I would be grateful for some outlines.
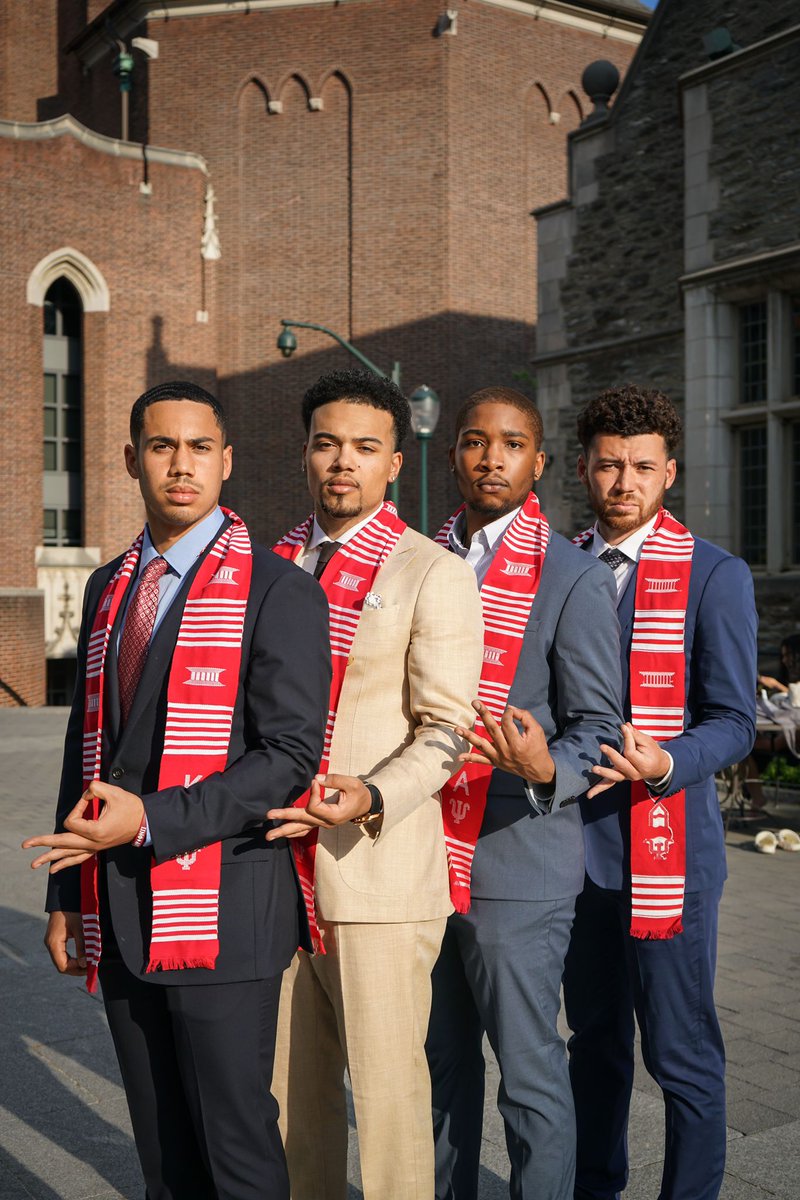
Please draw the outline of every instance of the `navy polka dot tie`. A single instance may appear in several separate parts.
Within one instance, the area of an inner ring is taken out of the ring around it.
[[[622,552],[615,548],[609,548],[598,556],[599,560],[607,564],[613,571],[622,564],[627,561],[627,556]]]

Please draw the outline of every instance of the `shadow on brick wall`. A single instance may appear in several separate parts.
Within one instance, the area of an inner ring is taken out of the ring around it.
[[[297,329],[298,348],[291,360],[278,359],[275,344],[280,328],[278,319],[264,325],[264,356],[271,360],[253,371],[220,375],[168,357],[162,341],[163,317],[155,317],[147,361],[148,387],[168,379],[189,378],[217,393],[227,409],[230,439],[234,447],[234,472],[222,498],[247,521],[256,538],[269,544],[309,510],[309,499],[301,469],[301,453],[304,437],[299,411],[303,393],[322,373],[359,366],[355,359],[325,336]],[[528,371],[535,344],[535,326],[508,320],[447,312],[425,320],[398,326],[353,341],[359,350],[389,374],[394,360],[401,362],[403,391],[407,394],[423,383],[435,388],[442,402],[442,415],[429,448],[429,503],[432,524],[443,521],[457,502],[446,463],[456,410],[471,392],[492,384],[516,386],[530,392],[530,375],[520,384],[514,373]],[[412,435],[404,447],[405,461],[400,480],[400,513],[413,526],[419,519],[419,447]],[[314,313],[286,313],[289,318],[314,320]]]

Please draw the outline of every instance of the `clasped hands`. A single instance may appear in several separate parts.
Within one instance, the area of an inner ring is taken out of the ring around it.
[[[88,786],[75,806],[64,821],[65,832],[34,836],[26,839],[21,848],[50,847],[48,851],[34,859],[30,865],[34,869],[48,864],[51,875],[66,868],[79,865],[98,852],[132,842],[138,833],[144,816],[144,807],[141,798],[121,788],[95,779]],[[93,798],[99,799],[102,806],[96,820],[87,819],[85,814]]]
[[[283,821],[282,825],[268,831],[265,838],[268,842],[283,838],[303,838],[314,828],[331,829],[368,813],[372,802],[372,797],[363,781],[355,777],[333,774],[326,775],[318,774],[312,782],[307,807],[292,807],[268,810],[266,819]],[[336,793],[332,799],[323,798],[322,788]]]
[[[459,755],[459,761],[487,765],[518,775],[531,783],[546,787],[555,780],[555,767],[543,729],[528,711],[512,706],[506,707],[499,724],[483,702],[474,701],[473,705],[484,726],[488,739],[459,726],[455,731],[471,744],[473,751]],[[597,765],[592,771],[601,780],[587,791],[587,798],[592,798],[619,783],[643,780],[652,784],[661,780],[670,769],[670,758],[658,742],[629,723],[621,725],[623,744],[621,753],[612,745],[601,744],[600,748],[608,761],[609,766]]]

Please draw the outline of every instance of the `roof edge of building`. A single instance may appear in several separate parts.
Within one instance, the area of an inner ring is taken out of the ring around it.
[[[0,120],[0,137],[24,141],[49,141],[62,136],[71,136],[92,150],[118,158],[200,170],[205,176],[209,174],[208,165],[204,157],[195,152],[154,146],[112,138],[89,129],[69,114],[41,122],[27,122]]]

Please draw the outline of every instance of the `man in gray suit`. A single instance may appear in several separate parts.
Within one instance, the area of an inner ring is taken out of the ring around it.
[[[482,593],[487,631],[485,663],[498,659],[490,644],[504,628],[505,611],[523,605],[525,621],[516,650],[510,633],[508,658],[517,657],[506,708],[499,722],[490,713],[497,684],[481,685],[489,706],[477,700],[475,707],[487,736],[460,730],[474,748],[463,761],[492,767],[473,863],[469,912],[451,915],[433,978],[433,1006],[426,1049],[431,1070],[436,1151],[436,1200],[474,1200],[477,1196],[484,1093],[483,1032],[487,1033],[502,1073],[497,1105],[504,1119],[511,1170],[510,1195],[517,1200],[572,1200],[575,1165],[575,1123],[564,1045],[557,1031],[561,978],[578,893],[583,885],[583,834],[579,807],[573,802],[588,789],[601,742],[619,745],[621,676],[613,573],[549,529],[531,489],[544,468],[542,419],[531,400],[510,388],[495,387],[472,394],[459,413],[449,460],[465,505],[447,532],[450,548],[474,566]],[[520,598],[519,575],[531,577],[534,595]],[[464,800],[452,792],[455,818],[464,812]]]

